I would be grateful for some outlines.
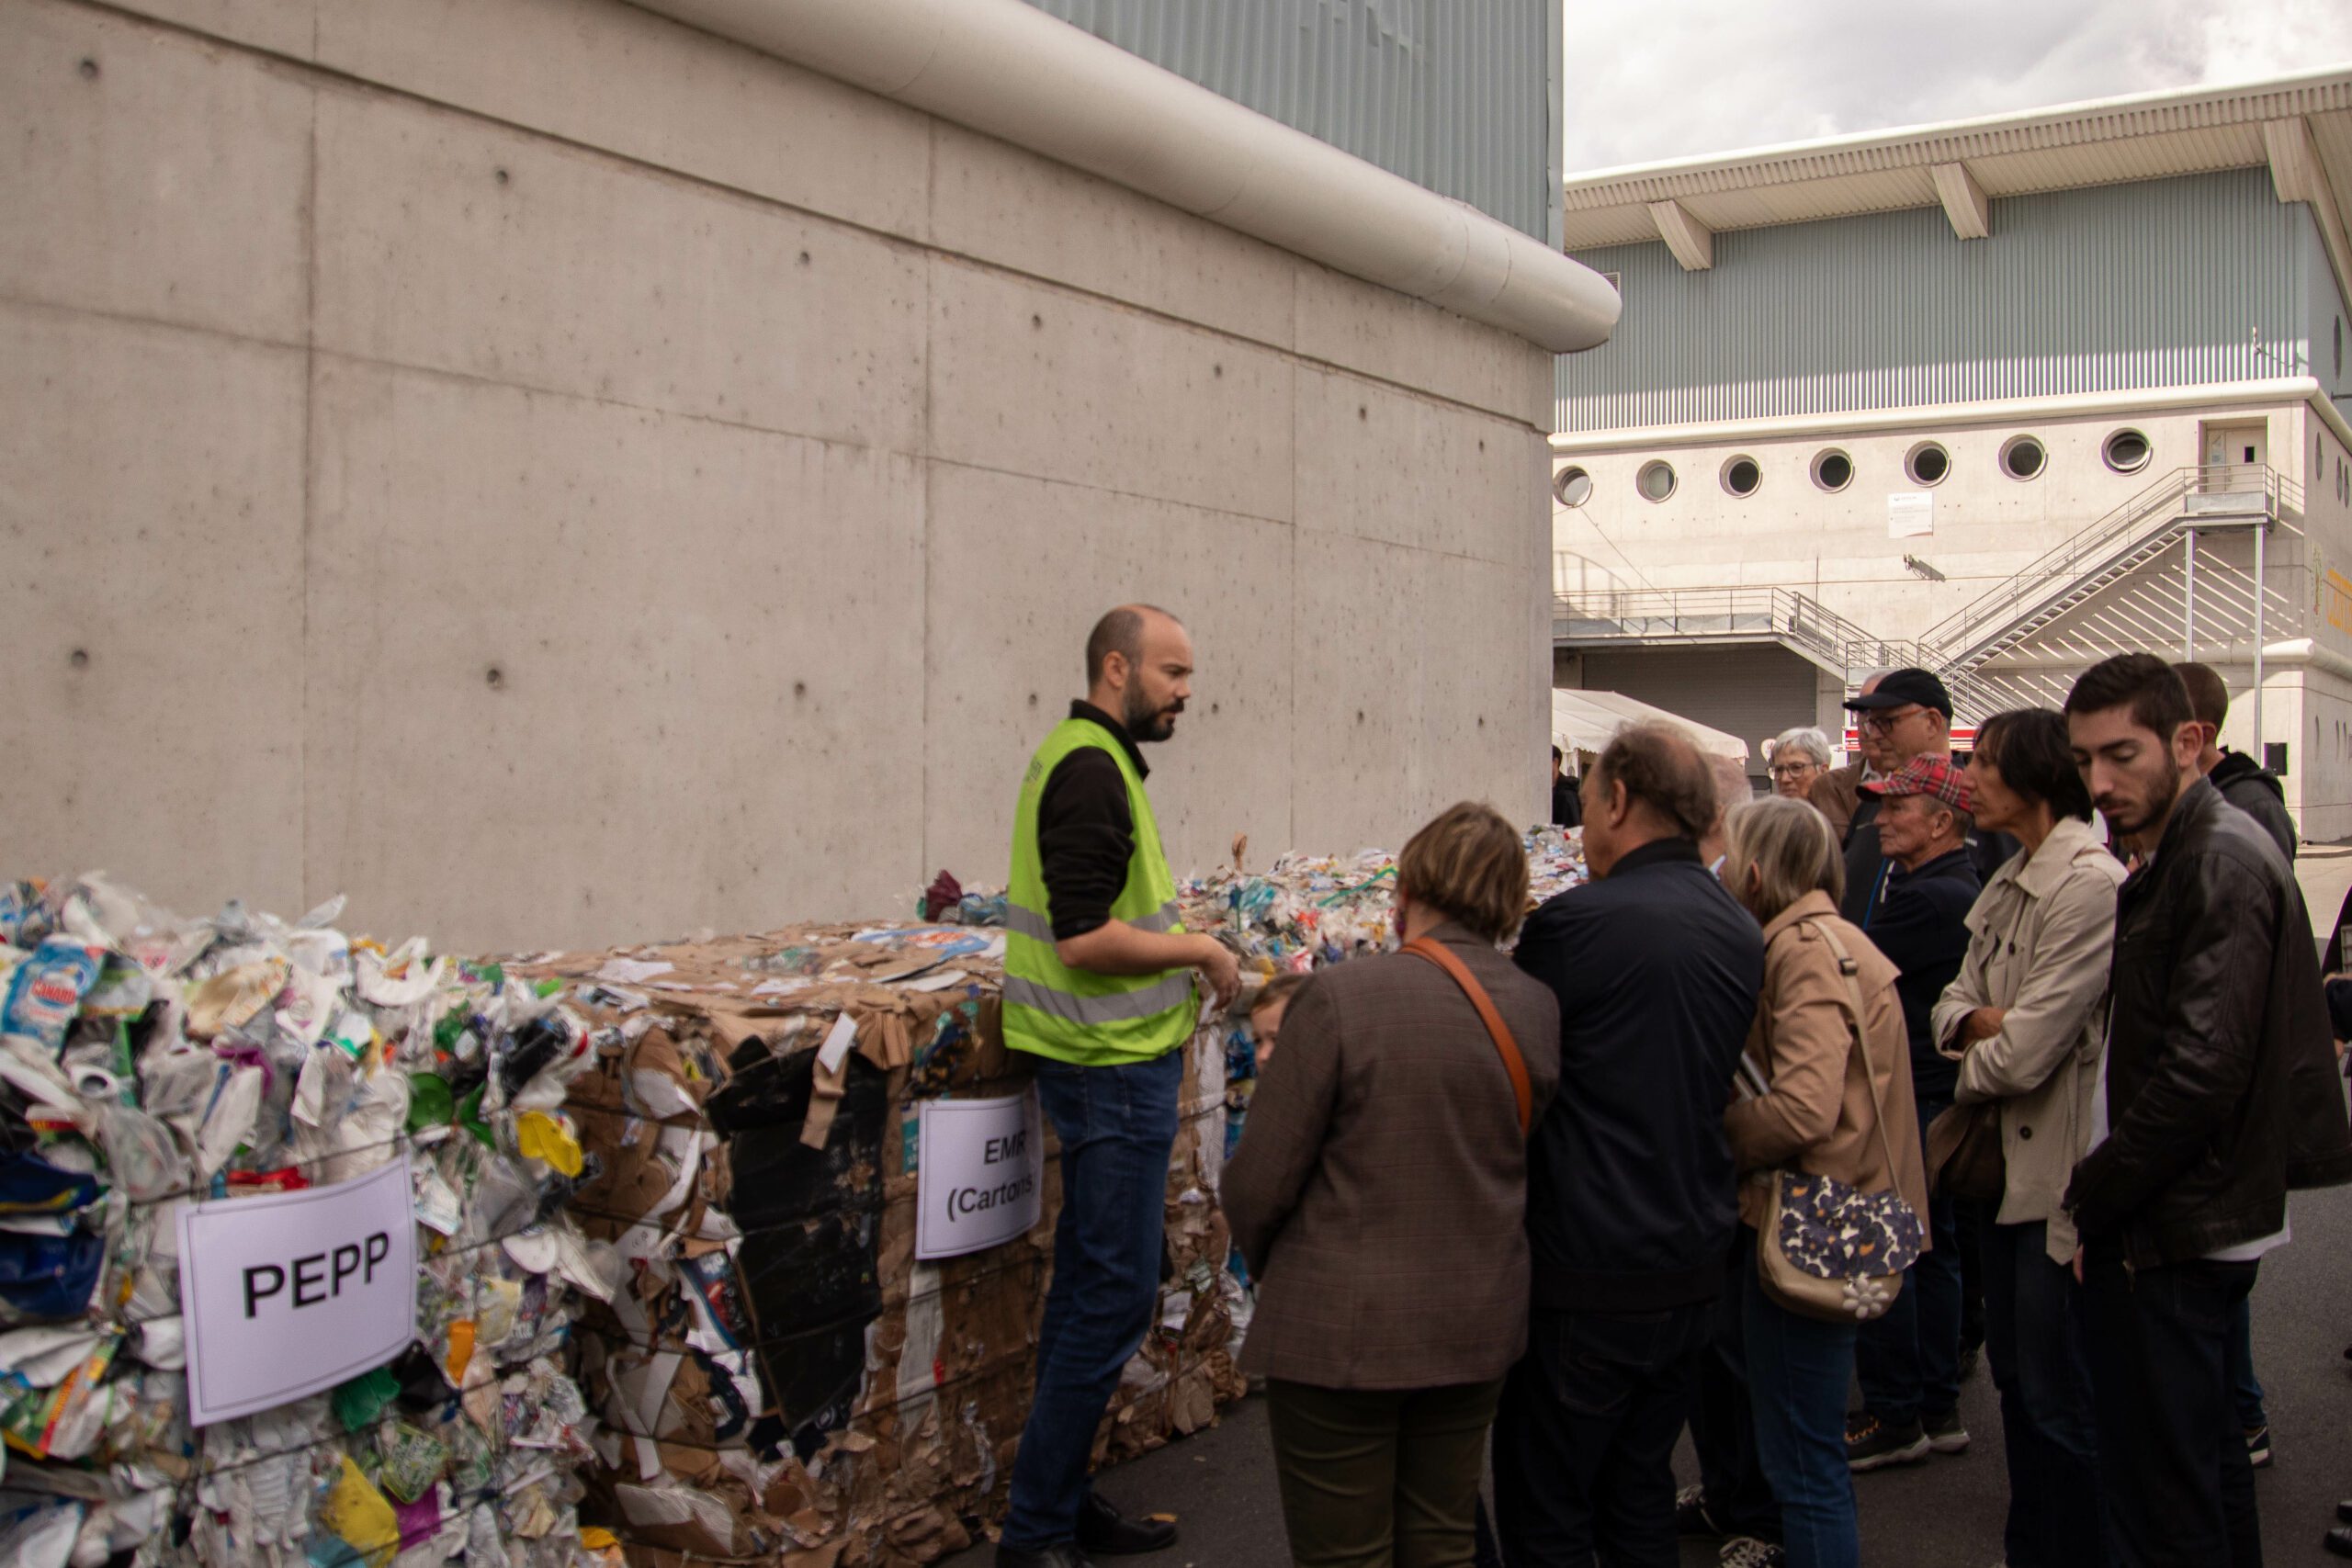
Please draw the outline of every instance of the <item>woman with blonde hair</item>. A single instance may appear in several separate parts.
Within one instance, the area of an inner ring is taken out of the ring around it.
[[[1832,1322],[1792,1310],[1766,1292],[1755,1263],[1756,1235],[1781,1169],[1826,1177],[1861,1193],[1896,1190],[1918,1215],[1928,1212],[1918,1132],[1913,1114],[1907,1036],[1892,964],[1837,910],[1843,889],[1843,856],[1828,821],[1807,803],[1774,795],[1736,810],[1730,819],[1723,883],[1762,925],[1766,944],[1764,986],[1747,1047],[1746,1089],[1725,1115],[1726,1134],[1742,1178],[1740,1251],[1745,1352],[1759,1459],[1781,1508],[1784,1548],[1792,1568],[1857,1568],[1860,1547],[1845,1430],[1846,1395],[1852,1372],[1857,1322]]]
[[[1239,1361],[1243,1371],[1267,1377],[1270,1426],[1293,1562],[1304,1568],[1392,1562],[1398,1568],[1469,1568],[1486,1442],[1504,1377],[1526,1348],[1531,1257],[1524,1226],[1528,1130],[1552,1097],[1559,1077],[1558,1007],[1551,989],[1520,971],[1498,949],[1524,916],[1531,877],[1519,830],[1487,806],[1462,803],[1442,814],[1408,841],[1397,862],[1396,924],[1405,950],[1318,971],[1292,998],[1221,1188],[1226,1214],[1261,1295]]]

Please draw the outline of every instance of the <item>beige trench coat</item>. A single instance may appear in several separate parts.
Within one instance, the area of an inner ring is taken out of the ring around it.
[[[1973,938],[1961,972],[1932,1010],[1932,1033],[1945,1055],[1961,1060],[1956,1099],[1962,1105],[1999,1100],[2007,1186],[1997,1223],[2048,1222],[2047,1250],[2055,1261],[2069,1262],[2077,1247],[2074,1225],[2059,1204],[2074,1167],[2086,1152],[2105,1032],[2106,999],[2122,866],[2099,842],[2087,824],[2064,818],[2031,857],[2012,857],[1984,888],[1967,919]],[[2007,1009],[2000,1032],[1960,1052],[1955,1038],[1967,1015],[1980,1006]]]

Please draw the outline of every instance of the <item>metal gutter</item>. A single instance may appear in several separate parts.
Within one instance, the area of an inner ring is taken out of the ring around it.
[[[2341,442],[2352,447],[2352,425],[2314,378],[2294,377],[2258,381],[1876,410],[1557,434],[1549,438],[1555,455],[1595,455],[1676,446],[1902,430],[1923,426],[1960,426],[2292,401],[2307,401]]]
[[[1597,274],[1540,241],[1232,102],[1017,0],[632,0],[641,7],[1086,171],[1311,260],[1507,331],[1553,353],[1589,349],[1607,340],[1622,308],[1615,291]]]

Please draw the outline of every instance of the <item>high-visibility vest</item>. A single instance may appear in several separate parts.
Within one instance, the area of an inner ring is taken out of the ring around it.
[[[1151,1060],[1186,1043],[1195,1028],[1197,1003],[1193,972],[1186,967],[1137,976],[1103,975],[1064,965],[1056,950],[1037,839],[1038,807],[1045,785],[1059,763],[1075,750],[1091,746],[1110,753],[1125,782],[1135,833],[1125,885],[1110,908],[1110,917],[1148,931],[1182,931],[1173,882],[1142,782],[1118,739],[1094,722],[1072,717],[1059,724],[1035,753],[1023,778],[1013,827],[1002,1017],[1006,1046],[1087,1066]]]

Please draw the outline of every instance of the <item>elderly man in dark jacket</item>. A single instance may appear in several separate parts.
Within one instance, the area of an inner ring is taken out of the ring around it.
[[[2087,1146],[2064,1200],[2080,1232],[2104,1501],[2118,1562],[2126,1568],[2246,1566],[2262,1561],[2252,1470],[2226,1384],[2226,1343],[2231,1314],[2253,1286],[2262,1255],[2289,1241],[2288,1190],[2352,1181],[2352,1147],[2303,903],[2285,863],[2256,822],[2228,807],[2195,769],[2202,739],[2179,676],[2160,660],[2136,653],[2105,660],[2078,680],[2066,703],[2072,747],[2095,802],[2119,842],[2142,859],[2120,892],[2109,1038]]]
[[[1706,758],[1674,727],[1645,724],[1620,732],[1585,781],[1584,843],[1595,881],[1551,899],[1528,919],[1516,952],[1519,964],[1559,998],[1560,1091],[1530,1144],[1528,1213],[1533,1296],[1528,1354],[1508,1379],[1494,1439],[1498,1524],[1512,1568],[1606,1562],[1635,1568],[1678,1562],[1671,1450],[1688,1415],[1736,1224],[1736,1179],[1722,1119],[1763,976],[1762,933],[1703,864],[1696,842],[1715,818],[1715,784]]]

